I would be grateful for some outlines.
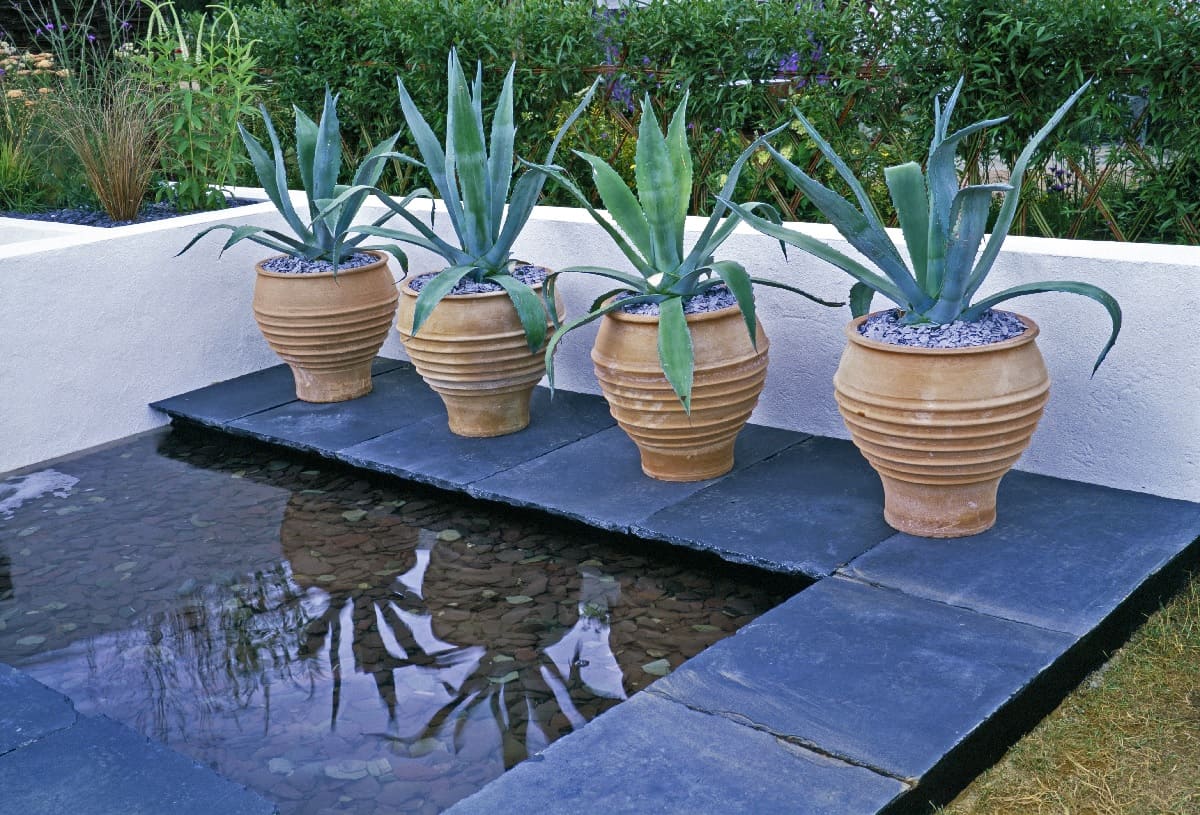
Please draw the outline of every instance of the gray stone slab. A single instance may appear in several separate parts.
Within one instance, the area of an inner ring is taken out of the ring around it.
[[[525,762],[448,811],[448,815],[538,815],[593,813],[643,813],[691,815],[726,813],[809,815],[873,815],[906,790],[900,781],[831,759],[720,717],[694,711],[643,692],[593,721],[578,732],[552,745],[540,756]]]
[[[850,441],[815,436],[763,462],[748,467],[642,521],[633,533],[715,552],[725,559],[785,572],[822,578],[895,532],[883,521],[881,481]]]
[[[286,365],[280,364],[269,368],[152,403],[150,406],[174,417],[182,417],[194,422],[210,426],[219,426],[239,418],[296,401],[294,381],[291,371]],[[400,360],[376,358],[372,366],[373,376],[410,365]]]
[[[705,651],[650,688],[696,709],[731,712],[738,720],[813,746],[822,752],[902,778],[924,777],[957,749],[970,750],[969,737],[1059,658],[1075,642],[1073,637],[991,617],[836,577],[821,581]]]
[[[717,479],[687,483],[674,483],[655,480],[643,474],[635,445],[619,427],[614,426],[531,461],[475,483],[470,493],[476,496],[560,514],[606,530],[626,532],[639,521],[721,480]],[[735,449],[735,472],[779,452],[806,437],[793,432],[748,424],[738,438]]]
[[[268,815],[275,812],[274,805],[185,757],[155,743],[104,717],[80,718],[75,725],[0,757],[0,810],[23,815],[63,815],[70,812],[93,815]]]
[[[1200,527],[1200,504],[1192,503],[1013,471],[1001,482],[998,523],[991,530],[972,537],[946,541],[924,539],[898,534],[853,562],[844,572],[863,580],[895,587],[907,593],[1081,636],[1094,629],[1144,583],[1192,546]]]
[[[7,665],[0,663],[0,756],[52,733],[71,726],[75,722],[77,715],[69,699]]]
[[[229,422],[226,427],[232,431],[264,441],[324,455],[332,455],[341,450],[364,441],[438,415],[445,421],[445,410],[440,398],[428,388],[410,365],[403,365],[373,378],[373,390],[365,396],[349,401],[330,403],[310,403],[297,400]]]
[[[591,395],[559,391],[552,400],[547,389],[538,387],[532,395],[530,425],[520,432],[493,438],[464,438],[451,433],[443,413],[343,450],[337,458],[353,465],[381,471],[444,488],[457,489],[536,458],[615,424],[603,400]]]

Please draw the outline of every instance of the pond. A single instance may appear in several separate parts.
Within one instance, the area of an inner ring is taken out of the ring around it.
[[[81,714],[105,714],[210,766],[276,802],[284,815],[315,813],[437,813],[611,707],[800,589],[800,584],[686,552],[379,478],[254,444],[181,429],[152,432],[22,471],[0,482],[0,658],[71,697]]]

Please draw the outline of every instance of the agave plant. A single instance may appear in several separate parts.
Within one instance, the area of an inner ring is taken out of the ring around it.
[[[691,338],[683,302],[721,284],[728,287],[742,313],[752,342],[756,345],[754,284],[786,289],[824,305],[838,306],[787,284],[751,276],[739,262],[714,259],[714,255],[744,216],[729,211],[728,200],[733,193],[743,166],[758,148],[757,143],[742,153],[730,169],[716,205],[690,252],[683,251],[687,208],[692,195],[693,165],[686,139],[686,111],[688,100],[686,92],[664,135],[647,96],[644,100],[635,153],[636,196],[611,166],[595,155],[574,151],[591,166],[595,187],[612,221],[598,213],[582,190],[558,167],[540,167],[571,194],[606,231],[637,272],[594,266],[573,266],[560,270],[549,278],[544,295],[550,302],[558,274],[576,272],[608,278],[621,285],[599,296],[584,316],[558,326],[546,349],[547,374],[553,387],[553,354],[566,334],[611,312],[640,303],[656,303],[660,311],[658,345],[663,372],[686,410],[690,410],[694,362]],[[739,209],[750,213],[763,205],[752,201]]]
[[[513,185],[515,128],[513,100],[514,62],[506,75],[491,124],[490,146],[485,146],[486,136],[482,112],[482,70],[478,63],[473,83],[469,85],[455,50],[448,57],[448,101],[444,149],[412,99],[401,78],[397,80],[402,110],[423,161],[405,157],[406,161],[426,168],[444,205],[459,245],[444,240],[423,220],[406,209],[405,202],[382,201],[411,226],[412,232],[377,225],[360,227],[355,232],[380,236],[425,248],[443,257],[449,265],[421,289],[415,306],[413,332],[415,336],[436,305],[466,277],[475,282],[491,281],[503,288],[509,296],[520,319],[530,350],[537,351],[545,343],[546,315],[541,301],[532,288],[510,274],[514,267],[523,263],[512,258],[512,246],[530,217],[546,178],[540,171],[526,170]],[[552,162],[562,137],[590,102],[598,83],[594,83],[552,141],[545,163]]]
[[[902,322],[941,324],[978,319],[988,308],[1020,295],[1054,291],[1084,295],[1103,305],[1112,320],[1112,332],[1093,368],[1097,369],[1117,339],[1121,324],[1121,310],[1113,297],[1095,285],[1071,281],[1046,281],[1015,286],[971,302],[992,268],[1013,221],[1024,175],[1036,149],[1090,85],[1090,80],[1072,94],[1025,146],[1012,168],[1009,182],[960,186],[955,164],[957,147],[964,138],[1005,121],[1008,117],[979,121],[948,135],[949,123],[964,83],[961,78],[943,109],[939,96],[934,104],[935,124],[924,173],[915,161],[885,168],[885,178],[900,224],[911,263],[911,270],[886,232],[881,219],[862,184],[799,110],[793,113],[858,200],[858,207],[794,166],[769,144],[765,145],[784,172],[850,243],[876,266],[882,275],[822,242],[729,201],[729,205],[759,231],[807,251],[850,274],[857,281],[851,289],[851,310],[856,317],[866,313],[875,292],[894,302],[903,313]],[[994,194],[1004,193],[1004,200],[987,243],[983,241]]]
[[[385,251],[393,255],[403,270],[407,270],[407,257],[395,245],[364,245],[367,234],[351,234],[354,221],[367,197],[372,195],[389,201],[376,186],[389,158],[398,157],[393,151],[398,133],[382,141],[371,150],[356,170],[351,185],[339,184],[342,149],[340,126],[336,111],[337,98],[326,87],[323,110],[319,122],[314,122],[297,107],[295,111],[295,138],[298,169],[306,196],[310,218],[307,224],[296,210],[288,191],[284,152],[272,120],[265,107],[260,107],[272,149],[271,154],[239,121],[238,128],[261,186],[293,232],[289,235],[278,230],[249,225],[219,224],[200,231],[178,254],[185,252],[204,236],[216,230],[229,230],[231,234],[222,248],[222,252],[243,240],[249,240],[284,254],[315,261],[324,260],[336,266],[354,253],[367,250]],[[428,197],[424,189],[412,192],[400,203],[391,202],[395,206],[402,206],[417,197]],[[395,213],[388,211],[371,225],[378,227],[389,220]]]

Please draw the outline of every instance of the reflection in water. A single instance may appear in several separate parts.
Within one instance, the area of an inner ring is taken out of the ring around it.
[[[172,433],[157,454],[145,438],[56,466],[80,481],[69,495],[40,497],[0,522],[0,539],[17,542],[0,563],[0,660],[13,662],[73,697],[82,712],[111,715],[272,797],[284,813],[437,813],[655,679],[648,663],[678,664],[781,599],[783,592],[698,572],[611,544],[611,537],[507,515],[464,500],[434,500],[422,492],[378,486],[250,447],[224,448],[205,436],[194,440]]]

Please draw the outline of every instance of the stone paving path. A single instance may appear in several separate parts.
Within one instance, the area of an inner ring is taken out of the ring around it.
[[[166,400],[154,406],[175,418],[482,498],[570,517],[590,525],[707,551],[731,561],[811,577],[817,582],[642,692],[452,808],[453,815],[539,812],[820,813],[843,815],[920,811],[951,796],[1052,708],[1140,622],[1143,614],[1200,559],[1200,505],[1020,472],[1010,473],[1001,486],[999,523],[985,534],[952,541],[921,540],[893,531],[882,520],[879,481],[849,442],[750,425],[739,439],[737,467],[724,477],[694,484],[667,484],[642,477],[634,447],[614,424],[599,396],[537,391],[530,429],[500,439],[466,440],[449,434],[440,401],[405,362],[377,360],[374,393],[352,402],[316,406],[294,400],[290,372],[280,366]]]
[[[0,812],[9,815],[270,815],[276,811],[274,805],[199,764],[107,718],[79,716],[68,698],[0,663]]]

